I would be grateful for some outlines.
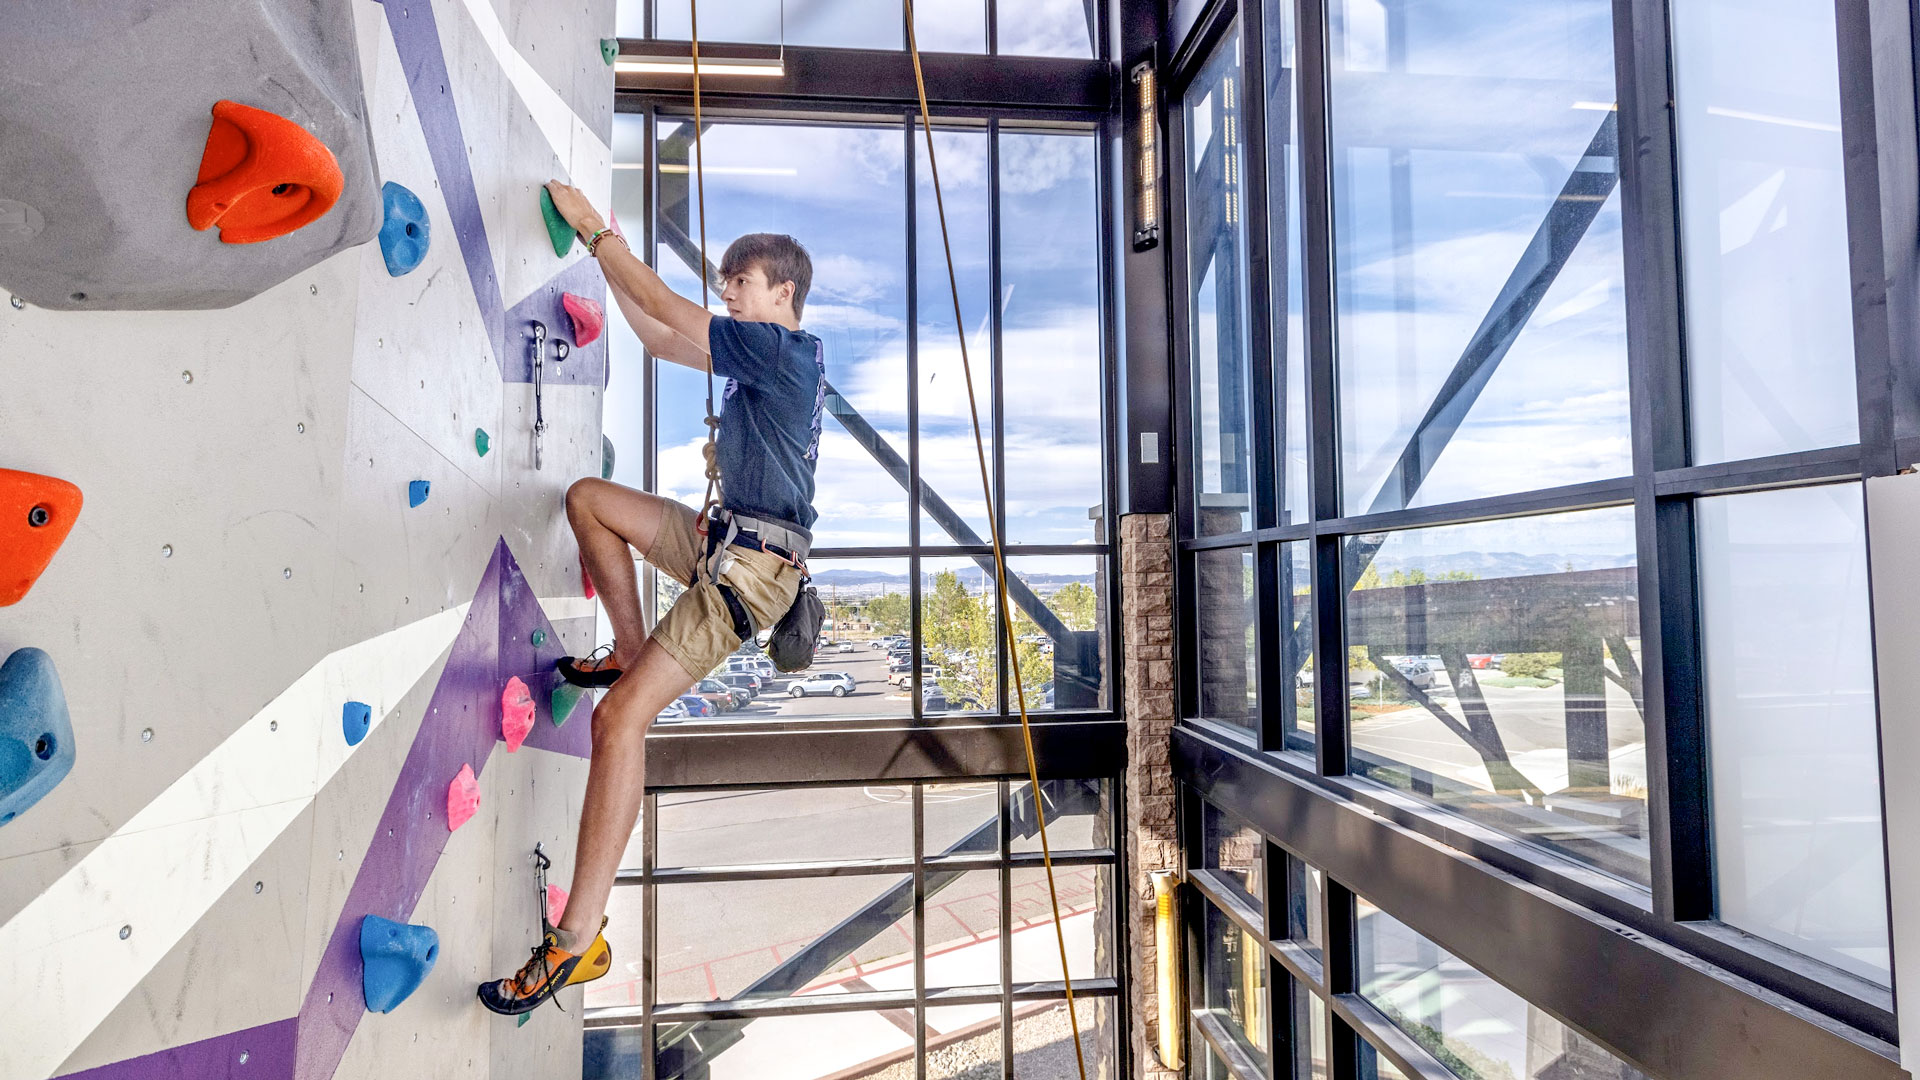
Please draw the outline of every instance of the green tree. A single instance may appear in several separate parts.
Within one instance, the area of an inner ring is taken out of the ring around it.
[[[939,571],[922,599],[922,627],[926,656],[936,670],[936,684],[955,706],[970,702],[970,707],[994,709],[998,693],[997,644],[998,640],[996,613],[991,591],[975,596],[967,592],[954,571]],[[1038,635],[1038,626],[1017,612],[1014,624],[1022,680],[1030,705],[1039,703],[1043,684],[1053,678],[1051,658],[1034,642],[1019,642],[1018,637]]]
[[[1071,630],[1088,631],[1095,629],[1096,605],[1096,592],[1087,583],[1071,582],[1058,589],[1049,600],[1048,605]]]
[[[869,600],[863,612],[881,634],[905,634],[909,632],[911,617],[910,601],[906,593],[888,592]]]

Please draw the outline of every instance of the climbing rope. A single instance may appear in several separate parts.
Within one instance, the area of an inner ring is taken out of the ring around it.
[[[689,0],[694,120],[694,171],[697,204],[700,258],[698,272],[701,282],[701,307],[707,309],[709,288],[704,189],[703,129],[697,0]],[[706,489],[698,521],[703,531],[710,514],[719,504],[720,471],[717,456],[717,434],[720,422],[715,406],[715,381],[709,343],[697,343],[705,362],[707,438],[702,450],[705,467]]]
[[[941,233],[965,384],[990,530],[1000,620],[1008,646],[1008,657],[1018,706],[1033,806],[1041,845],[1069,1019],[1080,1080],[1087,1080],[1086,1064],[1078,1024],[1043,803],[1007,587],[1007,569],[993,496],[961,309],[956,274],[937,163],[920,53],[917,47],[912,0],[903,0],[907,38],[915,76],[920,116]]]

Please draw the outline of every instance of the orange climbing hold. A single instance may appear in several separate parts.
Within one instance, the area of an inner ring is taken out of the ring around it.
[[[187,195],[186,212],[190,227],[202,231],[219,225],[221,241],[235,245],[273,239],[301,228],[328,212],[343,192],[344,178],[334,154],[318,138],[292,121],[266,111],[223,99],[212,107],[213,117],[195,186]]]
[[[82,490],[68,482],[39,474],[0,469],[0,606],[9,606],[21,600],[37,581],[69,533],[82,507]]]

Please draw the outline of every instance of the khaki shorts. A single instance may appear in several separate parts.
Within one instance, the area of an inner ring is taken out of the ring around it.
[[[705,549],[705,539],[696,530],[697,512],[683,504],[671,501],[651,550],[643,554],[648,563],[687,587],[654,629],[652,637],[692,676],[702,679],[740,646],[726,602],[710,582],[694,583],[696,569]],[[800,569],[770,553],[736,545],[730,550],[735,562],[721,578],[747,609],[758,629],[770,629],[789,611],[800,587]]]

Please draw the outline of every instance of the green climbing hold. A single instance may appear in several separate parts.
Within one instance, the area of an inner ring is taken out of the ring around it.
[[[523,1027],[530,1019],[533,1012],[530,1010],[519,1015],[516,1026]]]
[[[562,681],[554,689],[551,696],[551,718],[555,727],[563,727],[582,697],[586,696],[586,689]]]
[[[532,645],[536,648],[543,647],[546,641],[546,635],[544,629],[536,629],[532,632],[531,639]]]
[[[540,191],[540,207],[549,237],[556,255],[563,257],[567,255],[574,243],[575,231],[558,211],[548,190],[543,186]]]
[[[602,449],[603,458],[602,465],[602,479],[607,480],[612,480],[615,469],[615,449],[610,439],[603,432]]]
[[[475,428],[474,443],[478,456],[483,457],[487,455],[490,450],[490,437],[484,429]]]
[[[613,66],[619,53],[619,40],[615,38],[601,38],[599,44],[604,63],[608,66]]]

